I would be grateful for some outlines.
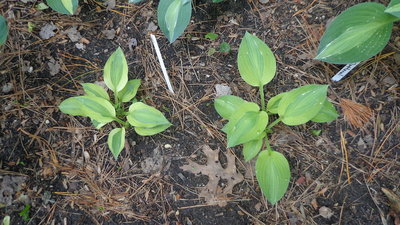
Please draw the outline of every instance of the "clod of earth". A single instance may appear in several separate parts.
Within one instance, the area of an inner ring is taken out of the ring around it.
[[[207,163],[204,165],[199,164],[188,159],[189,164],[179,167],[185,171],[193,173],[197,175],[200,174],[208,176],[209,178],[207,185],[201,188],[199,195],[199,197],[204,198],[208,205],[217,205],[221,207],[226,206],[229,199],[228,194],[232,194],[233,187],[244,180],[243,175],[237,172],[235,162],[235,156],[228,151],[225,154],[227,158],[227,163],[226,168],[223,168],[219,160],[219,149],[213,150],[207,145],[203,145],[202,150],[207,158]],[[222,179],[227,182],[223,188],[219,184]]]
[[[21,188],[24,183],[26,179],[26,177],[16,176],[11,176],[5,175],[7,176],[0,176],[0,178],[2,181],[0,187],[0,208],[4,207],[9,206],[11,205],[16,196],[14,196],[17,192],[21,190]]]

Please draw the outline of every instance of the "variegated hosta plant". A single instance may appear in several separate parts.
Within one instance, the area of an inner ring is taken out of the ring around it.
[[[280,122],[290,126],[303,124],[309,121],[324,123],[335,120],[338,116],[335,107],[327,100],[327,93],[328,85],[306,85],[277,95],[273,97],[265,105],[264,94],[264,85],[268,84],[274,77],[276,72],[276,60],[270,48],[261,40],[250,33],[246,33],[239,47],[238,59],[238,66],[241,77],[248,84],[259,88],[261,103],[261,108],[255,103],[246,101],[239,97],[230,95],[220,97],[216,99],[214,105],[217,112],[229,122],[221,129],[227,134],[227,147],[233,147],[242,144],[244,159],[248,161],[258,156],[256,163],[256,177],[263,193],[269,202],[274,204],[282,198],[286,192],[289,184],[290,176],[290,170],[288,161],[283,154],[273,150],[270,145],[268,139],[268,134],[272,133],[272,128]],[[275,114],[279,117],[270,123],[269,117]]]
[[[107,144],[113,155],[116,160],[124,147],[126,129],[133,127],[136,133],[143,136],[153,135],[162,132],[172,125],[164,116],[161,112],[154,108],[136,100],[135,97],[141,83],[141,79],[128,80],[128,65],[122,49],[118,48],[108,59],[104,67],[104,81],[106,85],[115,95],[112,100],[106,90],[102,87],[93,83],[83,83],[82,85],[86,96],[81,96],[71,97],[63,101],[59,107],[62,112],[68,114],[75,116],[85,116],[90,118],[94,127],[98,129],[113,121],[119,123],[122,127],[113,129],[109,134]],[[127,104],[130,104],[127,113],[125,110]]]
[[[360,62],[369,58],[379,53],[387,44],[391,36],[393,23],[400,20],[400,0],[392,0],[387,7],[380,3],[372,2],[361,3],[349,8],[343,12],[333,20],[326,30],[320,42],[316,59],[327,62],[337,64],[344,64]]]

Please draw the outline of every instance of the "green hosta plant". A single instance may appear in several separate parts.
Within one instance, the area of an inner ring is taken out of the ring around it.
[[[246,33],[239,47],[238,60],[238,66],[241,77],[247,83],[252,86],[258,87],[261,100],[261,107],[255,103],[246,101],[239,97],[230,95],[224,96],[217,98],[214,105],[217,112],[229,122],[221,129],[227,134],[227,147],[233,147],[242,144],[244,158],[247,162],[258,155],[256,163],[256,176],[263,193],[269,202],[274,204],[282,198],[288,188],[290,177],[290,171],[289,164],[284,155],[272,149],[268,140],[268,134],[272,133],[272,128],[280,122],[290,126],[303,124],[311,121],[323,123],[332,121],[338,117],[338,115],[334,107],[327,99],[327,93],[328,85],[306,85],[277,95],[273,97],[265,105],[264,94],[264,85],[268,84],[274,77],[276,72],[276,61],[272,52],[268,46],[256,36]],[[270,116],[275,114],[279,117],[270,123]]]
[[[47,4],[54,10],[60,13],[68,15],[73,15],[75,12],[78,6],[79,2],[78,0],[47,0]]]
[[[359,62],[367,59],[379,53],[387,44],[390,38],[392,31],[393,23],[400,20],[400,0],[392,0],[387,7],[379,3],[371,2],[361,3],[347,9],[334,19],[325,32],[320,42],[316,59],[330,63],[341,64],[345,64]]]
[[[2,16],[0,14],[0,45],[2,45],[6,42],[8,34],[8,28],[6,19]]]
[[[191,0],[160,0],[158,7],[157,13],[158,23],[162,31],[168,39],[170,43],[173,43],[184,31],[190,21],[192,10],[192,5]]]
[[[82,84],[86,96],[81,96],[71,97],[63,101],[59,107],[62,112],[68,114],[76,116],[85,116],[90,118],[94,127],[99,129],[108,123],[115,121],[121,125],[121,127],[113,129],[109,134],[107,142],[110,150],[116,160],[124,147],[126,129],[133,127],[136,133],[143,136],[153,135],[161,132],[167,129],[171,124],[164,116],[161,112],[156,109],[141,102],[137,102],[135,98],[136,94],[141,83],[140,79],[128,80],[128,67],[126,59],[122,50],[119,47],[108,59],[104,67],[104,81],[106,85],[114,94],[113,102],[105,89],[98,85],[93,83],[86,83]],[[127,113],[125,109],[126,104],[130,104]]]

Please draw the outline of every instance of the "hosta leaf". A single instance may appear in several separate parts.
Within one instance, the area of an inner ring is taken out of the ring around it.
[[[115,159],[116,160],[117,160],[119,155],[124,147],[125,141],[125,128],[115,128],[109,133],[108,140],[107,139],[108,146],[113,155]]]
[[[278,112],[279,102],[280,104],[281,99],[285,96],[287,92],[283,92],[285,93],[281,93],[273,97],[269,100],[267,104],[267,108],[268,112],[272,113],[273,114],[277,114]]]
[[[287,159],[281,153],[274,151],[262,151],[259,155],[256,164],[256,176],[260,187],[263,193],[266,197],[269,202],[274,205],[276,203],[283,197],[287,190],[289,184],[290,178],[290,168]]]
[[[5,18],[4,17],[0,15],[0,45],[2,45],[6,42],[9,30],[8,32],[8,29],[7,22]]]
[[[247,142],[243,144],[243,153],[245,161],[248,161],[252,159],[258,154],[262,147],[264,138],[266,135],[266,133],[264,131],[257,139]]]
[[[84,83],[80,84],[82,85],[85,92],[88,96],[93,96],[102,98],[108,100],[110,100],[108,93],[100,86],[96,84],[92,83]]]
[[[79,2],[78,0],[47,0],[47,5],[51,7],[54,10],[60,13],[69,15],[73,15],[75,12],[78,6]]]
[[[291,125],[299,125],[305,123],[309,121],[316,116],[321,109],[326,98],[328,85],[306,85],[287,92],[281,100],[278,109],[278,113],[284,124]]]
[[[124,88],[119,92],[118,93],[118,99],[119,99],[123,102],[128,102],[135,97],[139,88],[141,84],[141,80],[139,79],[135,79],[133,80],[129,80]]]
[[[400,18],[400,0],[392,0],[389,4],[387,8],[385,10],[386,14],[387,13],[393,14],[392,15],[397,17]]]
[[[108,59],[104,67],[104,80],[108,88],[110,89],[117,95],[119,91],[120,91],[124,88],[127,83],[128,79],[128,67],[126,59],[124,54],[121,48],[119,47]]]
[[[140,127],[134,127],[135,132],[142,136],[148,136],[156,134],[161,132],[165,130],[172,125],[170,124],[164,124],[166,125],[161,125],[150,128]]]
[[[184,31],[190,21],[192,11],[191,0],[160,0],[157,12],[157,17],[160,28],[165,35],[168,39],[170,43],[174,42]]]
[[[97,129],[99,129],[105,125],[107,123],[101,123],[93,119],[91,119],[92,125]]]
[[[268,117],[267,112],[261,111],[259,112],[248,112],[243,115],[240,119],[232,128],[227,135],[227,147],[231,147],[251,141],[257,139],[265,129],[267,125],[268,121]]]
[[[332,103],[330,102],[326,99],[323,104],[323,105],[321,109],[316,116],[311,119],[311,121],[321,123],[330,122],[336,119],[339,115],[336,110]]]
[[[88,114],[84,105],[75,97],[71,97],[60,103],[59,108],[63,113],[69,114],[75,116],[87,116],[87,114]]]
[[[168,128],[171,124],[170,123],[164,116],[161,112],[153,107],[147,105],[141,102],[137,102],[132,104],[129,109],[129,113],[127,117],[128,122],[133,126],[143,128],[153,128],[159,126],[168,125]]]
[[[272,80],[275,75],[276,69],[276,61],[274,56],[272,52],[266,44],[261,40],[257,37],[247,32],[246,33],[240,44],[238,56],[238,66],[240,74],[244,81],[250,85],[259,87],[264,85],[268,83]]]
[[[93,96],[80,96],[76,97],[72,97],[65,100],[61,103],[59,107],[62,112],[68,114],[76,116],[86,116],[92,119],[97,121],[99,123],[107,123],[113,121],[115,117],[116,113],[114,108],[110,102],[102,98]]]
[[[230,95],[224,95],[226,96],[222,96],[215,99],[214,106],[219,115],[226,119],[230,119],[231,116],[242,107],[240,106],[247,102],[239,97]]]
[[[246,112],[256,112],[260,111],[260,109],[258,105],[252,102],[248,102],[243,100],[245,102],[229,117],[229,121],[221,130],[227,134],[231,133],[231,131],[233,128]]]
[[[341,64],[345,64],[363,61],[379,53],[386,45],[390,38],[393,22],[397,18],[384,12],[385,6],[381,4],[372,2],[368,2],[355,5],[341,13],[338,17],[334,19],[325,32],[320,42],[316,59],[331,63]]]

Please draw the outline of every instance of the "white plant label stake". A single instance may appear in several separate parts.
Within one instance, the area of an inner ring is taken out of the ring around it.
[[[361,62],[355,62],[357,63],[353,63],[345,65],[331,80],[337,82],[339,81],[344,77],[360,63]]]
[[[159,61],[165,80],[167,84],[167,86],[170,92],[174,94],[174,92],[171,84],[170,81],[167,71],[165,67],[163,59],[159,48],[158,43],[154,35],[152,34],[150,34],[151,39],[153,44]]]

